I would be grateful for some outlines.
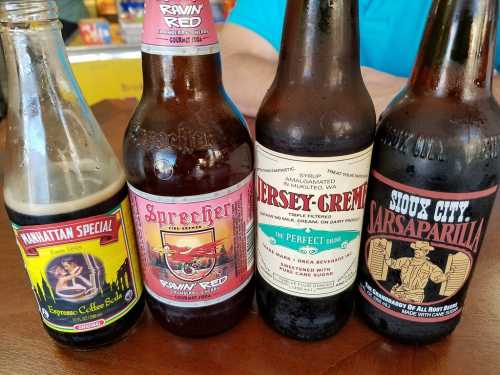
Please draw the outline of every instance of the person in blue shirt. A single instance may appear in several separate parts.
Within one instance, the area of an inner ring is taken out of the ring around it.
[[[80,20],[89,16],[87,9],[84,4],[83,0],[56,0],[57,5],[59,13],[59,17],[63,27],[62,29],[62,33],[64,41],[67,42],[70,38],[78,29],[78,24]]]
[[[238,0],[235,7],[229,17],[221,36],[225,86],[245,114],[254,115],[275,74],[282,33],[286,4],[286,0]],[[405,81],[396,77],[407,77],[411,74],[432,2],[432,0],[359,0],[360,44],[361,66],[368,67],[361,70],[366,81],[386,82],[390,85],[401,85]],[[497,51],[497,63],[500,67],[500,47]]]

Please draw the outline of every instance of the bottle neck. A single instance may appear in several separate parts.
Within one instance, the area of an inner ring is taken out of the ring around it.
[[[280,83],[301,85],[311,83],[330,86],[337,86],[360,77],[359,56],[359,37],[358,8],[356,0],[289,0],[287,9],[283,40],[277,77]]]
[[[410,80],[410,88],[414,93],[444,97],[454,97],[464,100],[473,100],[492,95],[492,86],[498,10],[498,0],[434,0],[414,70]]]
[[[78,107],[85,112],[89,112],[70,66],[61,34],[59,21],[56,19],[33,23],[15,23],[3,25],[1,34],[7,66],[9,93],[9,110],[15,113],[30,113],[34,120],[38,115],[41,125],[47,120],[41,118],[44,114],[47,101],[56,109],[63,101],[65,107],[71,106]],[[60,113],[58,117],[64,118],[64,114]]]
[[[18,202],[17,207],[27,214],[44,215],[49,211],[56,213],[60,210],[78,210],[92,205],[95,198],[99,201],[108,197],[104,192],[114,193],[124,184],[122,168],[102,133],[79,88],[71,69],[61,34],[59,20],[55,19],[23,20],[12,22],[1,21],[1,34],[7,65],[9,85],[9,126],[6,147],[4,190],[7,202]]]
[[[152,96],[161,101],[174,97],[178,100],[188,99],[197,100],[221,90],[222,84],[221,66],[218,39],[209,0],[145,0],[145,16],[143,28],[143,42],[142,46],[143,56],[144,96]]]
[[[222,90],[222,81],[220,53],[194,56],[181,56],[159,55],[142,52],[142,56],[144,88],[144,96],[153,97],[159,101],[163,101],[175,97],[180,99],[197,100],[204,98],[209,97]]]

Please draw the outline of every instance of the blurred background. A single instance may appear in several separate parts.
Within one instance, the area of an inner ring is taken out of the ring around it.
[[[57,0],[61,22],[63,26],[63,34],[67,47],[68,55],[78,82],[88,103],[92,105],[107,99],[121,99],[133,97],[140,98],[142,87],[142,82],[140,45],[144,7],[144,0]],[[235,4],[236,0],[211,0],[214,18],[221,27]],[[6,116],[7,88],[5,67],[1,51],[0,62],[0,120]]]

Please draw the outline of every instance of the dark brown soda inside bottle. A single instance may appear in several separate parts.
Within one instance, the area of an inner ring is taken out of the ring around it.
[[[9,75],[9,124],[6,142],[3,194],[7,212],[38,307],[43,326],[56,343],[75,349],[88,350],[110,344],[124,338],[139,319],[144,308],[143,288],[124,172],[81,93],[66,55],[55,1],[29,0],[13,0],[0,2],[0,29]]]
[[[367,182],[375,124],[374,107],[362,80],[359,62],[358,6],[356,1],[297,0],[288,2],[282,46],[277,76],[262,105],[256,122],[257,160],[256,165],[259,227],[257,238],[258,271],[256,279],[257,299],[260,313],[266,322],[279,332],[291,337],[304,340],[316,340],[333,335],[348,321],[353,305],[353,284],[357,265],[353,263],[349,269],[333,267],[335,255],[357,258],[359,247],[351,240],[359,239],[364,200],[361,196],[359,207],[352,207],[353,216],[346,217],[333,211],[339,202],[324,203],[324,197],[343,193],[334,182],[335,178],[344,178],[343,174],[353,176],[354,165],[358,165],[356,180],[342,180],[341,184],[352,187]],[[337,245],[325,246],[327,242],[333,243],[336,231],[345,235],[352,228],[355,237],[345,241],[346,250]],[[346,274],[341,286],[335,285],[338,271]],[[352,157],[362,163],[346,166],[344,161]],[[327,224],[319,228],[316,223],[324,219]],[[351,228],[343,219],[352,220],[355,224]],[[280,217],[278,222],[271,218]]]
[[[415,68],[407,86],[390,105],[382,116],[376,138],[368,199],[358,282],[359,292],[357,306],[365,320],[378,331],[399,341],[422,344],[436,341],[451,333],[459,323],[467,291],[496,196],[498,181],[498,142],[500,134],[500,109],[491,92],[498,9],[498,1],[435,0],[431,10]]]
[[[222,85],[220,55],[216,44],[214,50],[209,50],[205,47],[187,46],[192,51],[184,56],[164,49],[162,53],[150,53],[143,51],[144,90],[142,98],[130,123],[124,143],[124,157],[129,184],[139,192],[151,195],[157,203],[168,199],[183,210],[182,198],[185,202],[202,201],[204,207],[211,207],[211,200],[223,195],[225,191],[246,181],[252,181],[253,167],[252,140],[243,118],[227,96]],[[198,258],[180,263],[171,262],[175,248],[168,240],[163,241],[163,250],[171,251],[158,256],[151,272],[143,267],[149,267],[145,248],[149,246],[148,239],[144,239],[142,251],[143,270],[145,275],[147,302],[154,316],[164,327],[178,335],[194,337],[208,336],[230,329],[247,313],[251,305],[254,288],[250,279],[227,295],[204,302],[198,302],[204,297],[197,294],[192,307],[189,301],[178,295],[166,299],[148,289],[148,275],[152,272],[158,272],[164,285],[177,287],[187,285],[198,291],[205,280],[195,281],[189,274],[193,272],[202,272],[204,263],[215,262],[215,268],[206,277],[220,271],[226,251],[230,260],[240,246],[235,239],[231,248],[214,245],[217,258]],[[179,216],[171,214],[169,223],[164,222],[159,228],[165,238],[173,233],[177,236],[187,235],[183,253],[190,253],[195,245],[191,245],[196,225],[190,227],[179,224]],[[187,209],[191,220],[217,219],[218,212],[216,207],[211,215],[207,209],[194,213]],[[247,247],[253,263],[252,228],[248,228]],[[197,1],[194,5],[208,7],[208,1]],[[188,6],[193,2],[177,1],[180,6]],[[229,213],[236,218],[237,214],[232,207]],[[195,267],[195,262],[201,263],[200,268]],[[235,267],[230,263],[226,263],[226,267]],[[203,21],[212,23],[211,18]],[[217,238],[218,226],[214,232]]]

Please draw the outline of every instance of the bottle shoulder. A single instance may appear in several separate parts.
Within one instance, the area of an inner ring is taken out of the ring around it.
[[[73,209],[82,209],[105,200],[122,188],[125,182],[123,169],[91,112],[66,111],[62,118],[52,118],[50,122],[42,116],[32,118],[28,121],[14,118],[11,112],[9,119],[9,126],[6,139],[6,159],[4,173],[4,195],[7,203],[22,212],[31,213],[56,213]]]
[[[189,129],[194,132],[205,133],[209,138],[211,134],[220,133],[226,133],[231,136],[244,135],[248,133],[248,127],[243,117],[230,102],[212,100],[207,102],[189,101],[179,101],[175,97],[163,102],[157,102],[143,99],[137,107],[129,123],[128,131],[136,131],[153,132],[157,134],[182,131],[184,129]]]
[[[147,105],[139,108],[130,123],[124,142],[124,160],[129,182],[138,189],[151,194],[165,196],[184,196],[205,194],[228,188],[246,178],[253,170],[253,145],[249,131],[243,118],[229,107],[216,108],[204,106],[190,108],[190,110],[173,111],[174,106],[151,106],[149,110]]]
[[[367,93],[348,91],[317,91],[297,89],[293,91],[273,92],[266,98],[258,114],[256,121],[256,140],[266,147],[279,152],[302,156],[333,156],[356,152],[368,147],[372,144],[375,131],[375,113],[372,101]]]
[[[398,129],[430,136],[442,136],[449,139],[455,136],[462,137],[465,132],[476,131],[485,136],[493,136],[500,133],[500,107],[493,96],[475,101],[465,102],[454,99],[443,98],[428,96],[422,96],[416,97],[409,94],[402,96],[391,104],[381,115],[377,129]]]
[[[431,188],[442,191],[474,191],[492,186],[497,183],[499,171],[500,137],[500,112],[497,103],[492,99],[471,103],[464,103],[433,98],[413,98],[409,97],[392,104],[382,116],[377,129],[374,152],[373,168],[387,177],[423,188]]]

